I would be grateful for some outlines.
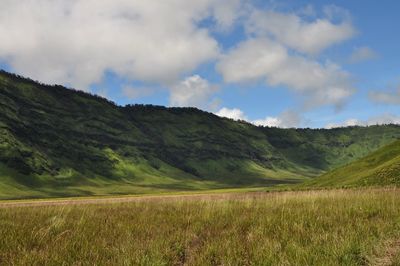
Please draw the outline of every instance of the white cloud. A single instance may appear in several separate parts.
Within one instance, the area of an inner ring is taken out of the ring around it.
[[[216,112],[216,115],[223,117],[229,118],[235,120],[248,120],[248,119],[242,110],[235,108],[232,109],[226,108],[225,107]]]
[[[385,124],[400,124],[400,116],[398,115],[397,115],[386,113],[387,114],[377,115],[379,116],[374,116],[368,119],[367,123],[368,125]]]
[[[400,105],[400,85],[399,88],[395,91],[392,92],[388,91],[373,91],[369,93],[369,98],[373,101],[379,103],[387,104]]]
[[[0,59],[5,61],[17,72],[47,83],[61,83],[86,90],[90,84],[101,82],[106,71],[111,71],[128,79],[162,83],[173,83],[183,74],[190,72],[200,64],[216,57],[219,52],[218,42],[211,37],[207,29],[198,27],[198,22],[212,15],[221,25],[228,26],[234,21],[234,16],[230,10],[231,2],[225,0],[225,8],[219,8],[213,12],[215,0],[160,0],[156,1],[126,0],[103,1],[95,0],[76,0],[72,1],[54,0],[20,1],[2,0],[0,12],[0,34],[2,38],[0,48]]]
[[[269,116],[264,119],[261,119],[250,121],[254,124],[258,126],[278,127],[283,128],[287,128],[298,127],[301,125],[302,119],[299,113],[292,111],[289,110],[282,113],[277,117],[271,117]]]
[[[385,114],[377,115],[378,116],[373,116],[366,120],[361,120],[353,118],[345,120],[344,122],[338,123],[330,123],[325,126],[327,128],[345,127],[350,126],[365,126],[372,125],[393,124],[400,124],[400,116],[392,114],[386,113]]]
[[[307,21],[295,14],[286,14],[273,11],[260,11],[256,10],[252,14],[247,24],[247,31],[257,36],[266,37],[273,37],[280,43],[286,46],[306,54],[315,55],[332,45],[342,42],[354,36],[355,30],[350,22],[346,20],[336,24],[327,19],[317,19],[314,21]]]
[[[274,72],[283,65],[288,56],[285,48],[276,43],[273,42],[266,39],[250,39],[241,43],[235,48],[223,56],[221,60],[217,65],[217,70],[222,74],[225,81],[228,82],[239,82],[256,80],[262,77]]]
[[[254,120],[254,124],[258,126],[273,127],[278,127],[280,126],[282,122],[281,121],[278,117],[269,117],[269,116],[263,119],[260,119]]]
[[[348,126],[352,126],[359,125],[361,122],[359,120],[355,119],[349,119],[345,121],[345,125]]]
[[[241,0],[216,0],[218,1],[214,1],[212,10],[213,8],[214,17],[216,21],[216,25],[219,30],[225,31],[232,28],[236,21],[242,14],[243,13],[241,9],[243,8],[242,4],[243,4]]]
[[[361,47],[357,48],[356,48],[351,55],[349,59],[350,63],[357,63],[365,61],[370,60],[377,58],[377,54],[370,48],[366,46]]]
[[[212,96],[218,91],[218,87],[209,83],[208,81],[202,78],[198,75],[195,75],[188,77],[184,80],[170,88],[170,105],[172,106],[189,107],[187,106],[202,108],[207,109],[215,103],[210,102]]]
[[[256,10],[247,0],[155,0],[151,1],[135,0],[73,0],[69,1],[57,0],[0,0],[0,36],[5,36],[0,42],[0,60],[5,62],[18,73],[48,83],[59,83],[81,89],[88,89],[91,84],[101,83],[107,72],[111,72],[127,81],[141,80],[145,83],[170,89],[170,106],[194,106],[213,110],[219,107],[220,102],[212,97],[218,88],[196,75],[179,82],[184,77],[191,74],[200,64],[218,59],[217,68],[226,82],[243,82],[263,79],[271,86],[285,86],[309,98],[307,106],[330,104],[340,106],[353,92],[348,73],[333,63],[320,63],[308,55],[315,56],[326,48],[352,37],[355,31],[349,20],[341,18],[339,22],[332,22],[339,12],[337,8],[326,8],[327,18],[311,19],[316,13],[312,6],[308,6],[301,12],[308,20],[300,15]],[[214,29],[226,31],[233,28],[239,22],[244,23],[250,37],[240,43],[233,49],[221,56],[221,47],[210,31]],[[124,87],[121,93],[130,99],[150,95],[153,90],[143,87]]]
[[[250,39],[241,43],[222,57],[221,61],[217,65],[217,69],[223,76],[225,82],[243,82],[262,79],[265,79],[269,85],[274,86],[282,85],[304,94],[308,96],[307,106],[312,107],[327,104],[332,104],[336,106],[341,106],[346,99],[353,94],[354,90],[351,85],[349,74],[336,65],[331,63],[321,64],[317,62],[301,56],[294,56],[290,55],[285,47],[267,38],[257,38],[255,39]]]
[[[352,118],[350,119],[348,119],[343,122],[339,123],[329,123],[324,127],[329,129],[331,128],[344,127],[350,126],[363,125],[363,122],[358,120],[359,119]]]
[[[229,118],[236,120],[244,120],[249,122],[257,126],[276,127],[285,128],[296,127],[300,126],[302,120],[301,116],[297,113],[289,110],[282,113],[277,117],[268,116],[263,119],[250,120],[241,109],[236,108],[230,109],[225,107],[216,112],[216,115]]]

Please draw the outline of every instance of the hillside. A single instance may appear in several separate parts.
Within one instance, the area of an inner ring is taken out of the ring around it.
[[[400,185],[400,140],[398,140],[381,148],[374,152],[364,157],[349,164],[329,172],[315,179],[306,182],[303,186],[322,187],[358,186],[375,186]]]
[[[147,105],[118,106],[103,98],[58,86],[48,86],[2,71],[0,77],[0,198],[39,197],[77,195],[142,193],[160,191],[260,186],[299,182],[359,158],[382,146],[400,138],[400,126],[395,125],[325,129],[285,129],[257,127],[245,122],[238,122],[193,108],[171,108]]]

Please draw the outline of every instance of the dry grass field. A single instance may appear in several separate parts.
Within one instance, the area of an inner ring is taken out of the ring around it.
[[[207,265],[395,265],[400,263],[400,189],[387,188],[383,189],[332,190],[292,192],[252,193],[228,193],[222,194],[117,198],[65,201],[37,201],[33,203],[21,202],[0,203],[0,265]]]

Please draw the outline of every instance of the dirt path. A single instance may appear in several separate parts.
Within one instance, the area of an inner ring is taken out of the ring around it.
[[[396,240],[388,241],[385,247],[383,254],[381,254],[381,257],[377,257],[371,260],[371,265],[378,266],[389,266],[393,265],[395,257],[400,251],[400,238]]]

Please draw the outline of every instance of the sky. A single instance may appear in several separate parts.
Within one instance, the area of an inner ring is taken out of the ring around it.
[[[183,107],[196,107],[215,114],[264,126],[327,128],[343,126],[400,123],[400,37],[398,33],[400,1],[394,0],[375,1],[371,0],[314,1],[292,0],[151,0],[0,0],[0,68],[49,84],[59,84],[100,95],[120,104],[150,104]]]

